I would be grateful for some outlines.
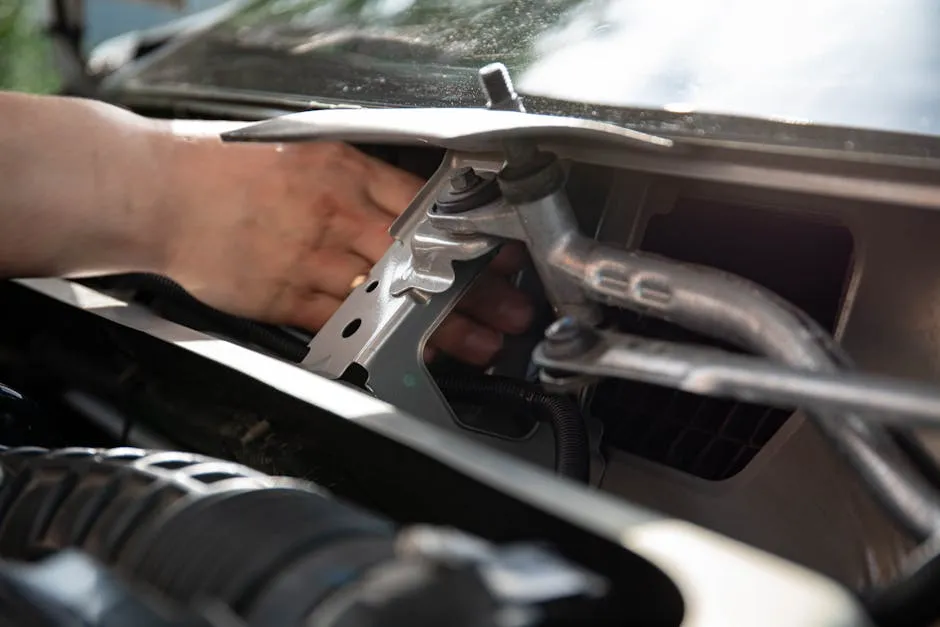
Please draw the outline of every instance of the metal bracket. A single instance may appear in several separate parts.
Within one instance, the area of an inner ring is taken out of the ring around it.
[[[485,257],[499,246],[500,239],[492,236],[462,237],[438,231],[426,221],[437,198],[456,170],[469,164],[477,167],[495,169],[500,164],[448,153],[440,167],[393,226],[394,243],[360,286],[356,288],[310,343],[310,351],[301,366],[329,378],[340,378],[351,364],[358,364],[370,371],[374,370],[372,362],[384,345],[408,333],[408,347],[398,344],[398,358],[421,363],[425,342],[441,320],[453,307],[485,264]],[[418,314],[426,325],[416,336],[402,328],[404,320]],[[459,261],[468,262],[458,271],[452,264]],[[443,422],[439,415],[434,422]],[[369,384],[376,385],[374,377]]]
[[[361,366],[368,374],[367,388],[377,396],[393,402],[398,408],[444,428],[460,431],[544,466],[552,466],[554,441],[552,431],[541,424],[527,440],[506,440],[487,434],[472,432],[460,424],[427,369],[423,355],[428,339],[490,261],[503,239],[488,235],[463,236],[439,230],[428,221],[437,200],[455,172],[468,166],[480,172],[497,172],[502,165],[500,158],[449,152],[439,168],[390,229],[395,241],[364,282],[355,289],[309,344],[310,349],[301,367],[331,379],[340,379],[351,365]],[[504,206],[500,198],[487,206]]]

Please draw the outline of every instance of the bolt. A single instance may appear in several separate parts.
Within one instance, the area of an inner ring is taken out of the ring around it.
[[[558,341],[558,342],[574,340],[579,336],[582,330],[577,321],[573,318],[569,316],[557,320],[549,326],[545,333],[545,339],[553,342]]]
[[[471,167],[462,167],[455,171],[450,180],[451,189],[455,192],[464,192],[470,189],[476,185],[482,180]]]
[[[592,328],[584,326],[576,319],[569,316],[560,319],[553,323],[546,331],[544,349],[545,355],[551,359],[570,359],[577,358],[595,347],[602,340],[597,332]]]
[[[480,69],[478,75],[482,89],[488,100],[487,106],[492,109],[523,111],[521,101],[516,93],[507,69],[503,63],[491,63]]]

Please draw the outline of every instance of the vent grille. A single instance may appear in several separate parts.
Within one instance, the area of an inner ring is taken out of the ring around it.
[[[607,429],[605,436],[611,441],[623,443],[621,448],[629,452],[707,480],[723,480],[740,472],[789,418],[791,411],[708,398],[664,388],[622,381],[600,387],[594,398],[595,406],[607,407],[606,412],[623,416],[622,420],[606,421]],[[623,404],[623,399],[636,399],[635,403]]]
[[[830,223],[752,208],[689,200],[680,202],[670,214],[653,218],[646,233],[641,249],[682,260],[712,266],[742,275],[771,289],[798,305],[828,329],[834,329],[852,261],[852,237],[846,228]],[[724,480],[740,472],[785,423],[793,410],[710,398],[636,382],[610,379],[599,383],[588,404],[590,413],[605,424],[604,446],[639,456],[708,480]],[[667,323],[618,310],[609,311],[613,325],[621,331],[669,341],[716,346],[728,350],[735,350]]]

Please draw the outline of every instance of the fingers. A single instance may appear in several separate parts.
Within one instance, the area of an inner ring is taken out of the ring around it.
[[[394,241],[388,232],[388,226],[384,223],[361,225],[360,229],[350,238],[348,246],[351,251],[359,255],[373,264],[377,263],[387,251]]]
[[[503,335],[497,331],[482,325],[459,313],[454,313],[449,316],[434,333],[431,339],[431,345],[467,363],[474,365],[486,365],[501,349],[503,342]]]
[[[326,203],[321,207],[326,219],[325,225],[317,225],[323,232],[312,240],[313,247],[343,249],[356,254],[373,264],[383,256],[393,241],[388,231],[393,219],[365,195],[350,194],[342,199]]]
[[[297,268],[295,276],[299,278],[297,282],[297,288],[301,293],[308,292],[320,292],[336,298],[343,299],[349,294],[352,282],[358,275],[367,275],[371,269],[371,264],[365,259],[358,255],[340,251],[323,251],[311,256],[308,261]]]
[[[497,255],[489,265],[489,269],[498,274],[507,275],[512,274],[520,270],[525,266],[528,256],[525,246],[519,242],[510,242],[503,245]]]
[[[367,182],[369,196],[385,213],[393,217],[399,216],[409,205],[424,184],[424,180],[405,171],[389,165],[378,159],[367,157],[370,162],[370,176]]]
[[[474,285],[458,306],[458,310],[479,322],[497,331],[515,334],[524,332],[532,322],[533,308],[527,297],[511,285],[507,279],[492,273],[485,273]]]
[[[282,320],[275,320],[278,322],[314,331],[318,330],[324,326],[329,319],[341,305],[341,299],[319,292],[303,292],[297,291],[293,300],[285,309],[285,315]]]
[[[431,347],[441,350],[461,360],[474,365],[485,365],[493,359],[502,347],[505,334],[514,334],[524,332],[532,322],[533,309],[528,299],[511,285],[507,279],[492,273],[487,273],[480,278],[458,306],[458,311],[447,318],[431,338]],[[433,357],[433,349],[430,353],[426,352],[426,358]]]

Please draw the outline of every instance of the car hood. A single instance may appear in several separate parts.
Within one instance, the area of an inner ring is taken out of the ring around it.
[[[940,5],[924,0],[794,0],[779,3],[715,0],[270,0],[240,3],[212,28],[174,45],[119,76],[111,88],[126,92],[136,89],[274,95],[324,103],[381,106],[477,107],[484,104],[474,72],[485,63],[502,60],[510,69],[531,110],[601,119],[663,134],[714,135],[736,139],[813,144],[837,150],[869,150],[919,156],[937,156],[935,136],[940,136],[940,47],[933,44],[940,27]],[[882,132],[856,136],[845,129]]]

